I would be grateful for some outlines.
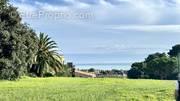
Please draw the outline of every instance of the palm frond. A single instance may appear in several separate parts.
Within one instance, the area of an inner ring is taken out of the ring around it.
[[[56,72],[62,69],[63,65],[61,62],[62,60],[60,56],[57,52],[57,43],[55,41],[51,40],[52,39],[43,33],[40,33],[39,38],[39,47],[36,58],[36,60],[39,70],[38,68],[38,72],[42,72],[45,68],[48,69],[46,68],[51,68]]]

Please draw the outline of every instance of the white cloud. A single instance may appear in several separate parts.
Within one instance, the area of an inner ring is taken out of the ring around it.
[[[160,45],[162,46],[156,45],[139,45],[133,46],[135,45],[129,45],[119,44],[115,43],[117,44],[106,45],[96,46],[92,47],[97,50],[107,50],[105,51],[109,50],[124,51],[134,50],[132,51],[137,50],[135,51],[139,50],[143,51],[141,50],[145,50],[150,49],[148,50],[157,49],[167,49],[167,46]]]
[[[36,11],[38,9],[32,5],[24,3],[13,3],[13,5],[14,5],[19,8],[17,9],[21,12],[29,12]]]
[[[130,54],[129,53],[141,55],[139,54],[148,54],[154,52],[158,52],[156,51],[161,52],[165,52],[169,50],[167,47],[167,45],[145,45],[143,44],[139,45],[135,44],[137,45],[133,45],[117,44],[113,44],[109,45],[102,45],[91,47],[95,50],[93,51],[100,52],[105,52],[120,53],[126,53]]]
[[[64,4],[51,4],[51,2],[50,1],[46,2],[40,1],[35,1],[35,0],[30,3],[26,0],[22,0],[21,2],[13,2],[14,5],[19,7],[20,11],[32,11],[36,10],[57,11],[73,11],[71,12],[82,10],[88,10],[94,12],[94,13],[96,17],[95,22],[98,24],[176,24],[174,23],[179,24],[180,22],[180,11],[179,13],[180,7],[180,1],[178,0],[172,0],[171,2],[166,0],[117,0],[116,1],[116,4],[112,3],[111,2],[115,1],[115,0],[98,0],[98,3],[93,3],[89,1],[85,2],[84,2],[80,0],[63,0],[63,2],[67,2],[63,5]],[[71,5],[66,5],[66,3],[70,4]],[[52,1],[55,2],[55,0]],[[59,2],[60,3],[58,0],[57,3]]]
[[[114,26],[108,26],[107,29],[116,30],[124,30],[133,31],[137,31],[152,32],[163,32],[161,31],[166,32],[180,32],[180,25],[125,25],[127,26],[123,25],[117,26],[118,25]]]
[[[68,10],[68,7],[64,6],[59,6],[53,5],[46,3],[42,3],[37,1],[36,0],[35,5],[37,5],[37,6],[40,10],[51,11],[64,11]]]

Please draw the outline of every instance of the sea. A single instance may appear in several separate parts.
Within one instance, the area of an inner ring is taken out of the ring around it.
[[[75,68],[80,69],[86,69],[93,68],[99,70],[110,70],[114,69],[119,70],[129,70],[131,66],[131,63],[85,63],[83,64],[75,64]]]
[[[142,55],[127,54],[119,53],[106,54],[100,53],[102,54],[64,54],[65,58],[65,61],[68,62],[73,62],[73,63],[75,66],[75,68],[82,69],[87,69],[92,68],[102,70],[109,70],[113,69],[124,70],[128,70],[132,67],[131,66],[132,63],[144,60],[144,55],[140,56]]]

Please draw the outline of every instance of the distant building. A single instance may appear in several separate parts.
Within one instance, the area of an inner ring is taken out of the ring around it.
[[[78,77],[82,77],[91,78],[95,78],[96,76],[96,74],[85,72],[77,70],[75,70],[75,76]]]
[[[71,68],[71,71],[72,77],[78,77],[91,78],[95,78],[96,76],[96,74],[83,71],[81,71],[77,69],[75,69],[75,65],[73,65],[73,62],[69,62],[68,61],[67,66]]]

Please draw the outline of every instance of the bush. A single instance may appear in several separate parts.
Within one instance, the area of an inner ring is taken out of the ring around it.
[[[46,72],[48,73],[44,73],[43,77],[54,77],[54,74],[50,72]]]
[[[38,76],[34,73],[29,73],[28,76],[31,77],[36,77]]]
[[[72,76],[71,69],[71,68],[65,65],[64,65],[62,70],[56,73],[56,76],[63,77],[71,77]]]

